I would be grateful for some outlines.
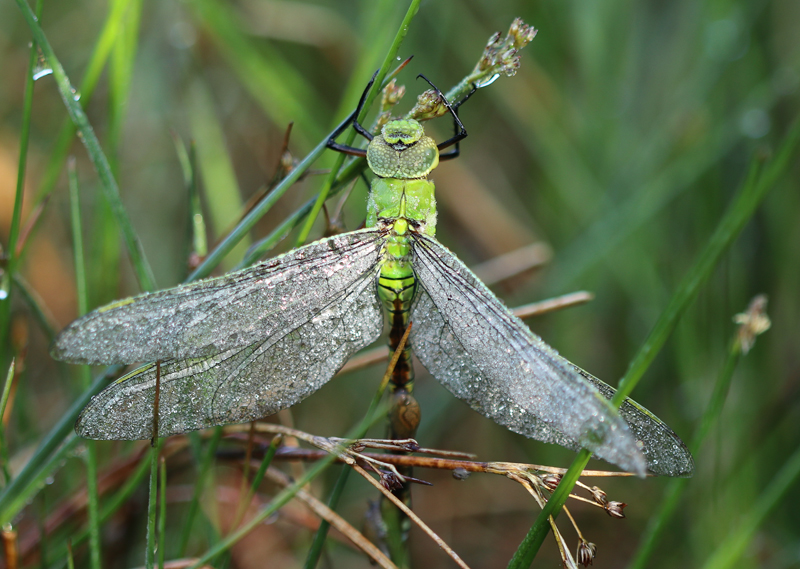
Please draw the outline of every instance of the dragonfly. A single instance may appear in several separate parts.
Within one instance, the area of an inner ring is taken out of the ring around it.
[[[357,122],[374,77],[361,97],[351,123],[345,123],[327,142],[332,150],[365,157],[373,175],[364,228],[322,239],[237,272],[122,300],[97,309],[68,325],[58,336],[50,352],[55,359],[84,364],[130,364],[152,361],[115,381],[90,401],[76,421],[76,434],[89,439],[133,440],[153,438],[155,412],[158,436],[179,434],[212,426],[253,421],[285,409],[308,397],[334,376],[352,355],[376,341],[383,334],[385,313],[391,325],[390,346],[395,348],[407,325],[412,322],[409,340],[395,374],[412,374],[412,351],[432,376],[475,411],[521,435],[576,450],[585,448],[600,458],[639,475],[691,476],[694,461],[683,442],[663,421],[629,398],[616,410],[609,402],[615,389],[566,360],[525,325],[453,253],[436,239],[436,204],[433,183],[428,177],[441,161],[459,156],[459,143],[468,135],[454,106],[434,87],[453,119],[454,136],[439,144],[425,134],[422,124],[414,119],[389,120],[375,136]],[[365,149],[341,145],[334,140],[350,125],[369,142]]]

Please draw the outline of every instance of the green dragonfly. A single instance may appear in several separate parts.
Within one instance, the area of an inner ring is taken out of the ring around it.
[[[353,354],[377,340],[383,331],[383,311],[390,316],[392,348],[410,321],[414,325],[397,374],[411,374],[411,348],[432,376],[476,411],[517,433],[572,449],[587,448],[597,456],[636,474],[690,476],[693,470],[692,456],[674,432],[654,415],[628,398],[618,412],[607,402],[615,390],[569,362],[527,328],[454,254],[435,239],[436,207],[433,182],[427,177],[440,161],[459,155],[458,144],[467,134],[455,110],[436,89],[454,120],[455,136],[437,145],[416,120],[390,120],[375,137],[356,121],[372,82],[362,96],[351,125],[370,142],[366,149],[343,146],[333,141],[349,124],[329,139],[329,148],[364,157],[375,176],[368,199],[366,228],[326,238],[237,272],[115,302],[90,313],[70,324],[57,338],[51,352],[56,359],[83,364],[127,364],[152,361],[119,379],[91,400],[75,424],[78,435],[94,439],[147,439],[153,436],[153,412],[157,408],[158,435],[166,436],[218,425],[256,420],[298,403],[329,381]]]

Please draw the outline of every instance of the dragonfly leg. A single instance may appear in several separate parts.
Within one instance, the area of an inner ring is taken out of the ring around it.
[[[454,137],[438,145],[438,148],[441,150],[454,143],[454,148],[446,153],[440,153],[439,157],[440,161],[456,158],[460,155],[460,147],[459,142],[467,136],[458,117],[458,108],[465,102],[478,90],[473,82],[470,92],[463,99],[451,107],[454,118]],[[463,136],[459,135],[463,131]]]
[[[369,141],[373,140],[373,135],[358,122],[358,117],[362,110],[365,104],[366,98],[375,80],[378,70],[376,70],[362,94],[356,109],[350,116],[332,135],[327,142],[327,147],[333,150],[347,154],[364,157],[366,154],[366,150],[337,143],[335,139],[345,131],[351,124],[357,133],[361,135]]]
[[[454,129],[455,133],[453,137],[437,145],[438,150],[440,151],[455,144],[455,149],[451,152],[439,155],[440,160],[453,158],[459,155],[459,147],[458,143],[462,140],[467,137],[467,132],[460,120],[456,111],[457,107],[469,98],[472,94],[476,90],[474,86],[472,91],[468,94],[466,98],[462,101],[454,108],[450,103],[442,92],[429,80],[424,75],[420,74],[417,77],[425,80],[436,92],[442,99],[443,102],[452,115],[454,120]]]

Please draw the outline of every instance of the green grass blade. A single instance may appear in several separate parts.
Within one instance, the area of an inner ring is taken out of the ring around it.
[[[316,202],[316,198],[312,198],[290,215],[266,237],[254,244],[236,268],[240,269],[250,265],[267,253],[304,219],[311,211]],[[334,196],[350,181],[366,168],[366,159],[358,159],[347,165],[331,188],[330,197]]]
[[[243,85],[260,105],[265,114],[276,124],[285,124],[288,120],[304,118],[303,127],[293,137],[301,144],[307,147],[310,141],[318,139],[323,133],[320,127],[324,122],[320,110],[325,108],[324,102],[317,96],[306,78],[300,73],[266,42],[260,43],[257,48],[247,34],[242,30],[230,5],[216,0],[193,0],[190,4]]]
[[[196,141],[198,163],[212,224],[217,235],[233,224],[239,217],[244,208],[242,196],[235,173],[232,159],[227,150],[224,133],[206,85],[198,80],[191,86],[189,100],[193,137]],[[238,259],[242,257],[248,245],[247,235],[243,235],[242,241],[230,251],[230,256]],[[233,265],[228,261],[222,265],[227,271]]]
[[[327,139],[335,130],[331,133],[310,152],[269,194],[254,207],[218,245],[195,271],[188,277],[187,281],[193,281],[207,276],[220,261],[224,258],[258,221],[262,216],[268,212],[275,203],[300,177],[322,153],[326,149]]]
[[[622,380],[612,403],[617,406],[629,395],[661,348],[680,317],[697,294],[724,252],[728,249],[785,169],[795,149],[800,133],[800,121],[797,121],[787,135],[774,159],[768,166],[761,177],[749,176],[743,187],[737,194],[718,224],[716,230],[681,283],[640,350],[635,357]],[[574,485],[591,456],[589,451],[581,450],[531,528],[508,565],[510,569],[522,569],[530,566],[549,530],[548,517],[556,516],[565,503]]]
[[[193,525],[194,519],[198,510],[203,491],[207,484],[208,476],[220,441],[223,433],[222,427],[216,427],[212,436],[207,444],[206,452],[202,456],[199,466],[195,483],[192,497],[189,503],[189,511],[183,524],[183,528],[179,543],[178,557],[185,557]]]
[[[74,264],[78,307],[78,315],[81,316],[87,313],[89,309],[88,300],[88,294],[86,282],[86,271],[84,255],[83,237],[78,183],[75,160],[71,158],[68,163],[68,171],[70,206]],[[85,380],[84,388],[89,386],[90,378],[88,366],[81,366],[81,370],[88,372],[83,375]]]
[[[125,481],[124,485],[110,498],[106,500],[100,514],[100,524],[106,523],[131,497],[145,478],[149,471],[150,467],[150,463],[145,455],[136,468]],[[84,542],[89,536],[89,529],[84,529],[73,536],[73,545],[78,545]]]
[[[6,444],[5,427],[0,423],[0,461],[2,464],[2,470],[4,477],[4,486],[11,482],[11,474],[8,466],[9,460],[8,450]],[[8,401],[14,376],[15,368],[15,361],[13,358],[10,363],[3,387],[2,395],[0,397],[0,417],[4,417],[6,408]]]
[[[8,486],[3,489],[3,502],[0,514],[0,525],[11,523],[20,511],[29,505],[34,498],[46,484],[47,479],[51,477],[58,471],[75,450],[80,440],[73,434],[60,445],[53,454],[46,455],[36,463],[36,468],[30,468],[30,461],[26,464],[25,468]],[[19,483],[20,479],[24,483]]]
[[[85,109],[91,100],[93,94],[113,46],[120,33],[122,23],[126,17],[130,0],[112,2],[111,8],[93,50],[84,75],[79,87],[81,95],[81,105]],[[39,203],[51,193],[58,179],[75,133],[75,125],[68,117],[61,127],[38,189],[35,202]]]
[[[763,523],[770,512],[792,488],[800,476],[800,447],[788,459],[775,477],[763,485],[765,489],[752,509],[746,512],[738,529],[730,534],[717,548],[715,552],[702,568],[704,569],[726,569],[736,566],[739,560],[754,538],[757,530]]]
[[[43,465],[53,460],[53,456],[62,456],[64,448],[70,445],[74,446],[76,439],[73,428],[76,418],[92,397],[101,391],[108,384],[108,378],[120,372],[121,366],[111,366],[95,380],[91,387],[83,392],[80,396],[62,416],[53,428],[41,441],[31,457],[17,476],[0,494],[0,525],[10,522],[26,504],[28,499],[38,491],[38,473]]]
[[[204,258],[208,253],[208,248],[206,224],[197,185],[197,151],[195,142],[191,141],[188,149],[181,138],[173,131],[173,140],[183,176],[184,184],[189,203],[188,214],[188,246],[185,256],[188,260]]]
[[[634,558],[629,565],[629,569],[640,569],[647,567],[656,545],[678,505],[690,479],[683,478],[670,481],[658,509],[652,517]],[[712,424],[718,419],[721,412],[725,396],[741,356],[740,350],[735,346],[730,352],[717,379],[712,397],[701,420],[701,426],[696,433],[689,448],[693,455],[697,452]]]
[[[190,569],[198,569],[204,564],[226,551],[245,536],[254,528],[289,502],[297,492],[312,481],[336,460],[337,456],[332,453],[318,461],[310,468],[296,482],[279,493],[256,515],[243,525],[228,535],[211,548],[192,565]],[[357,439],[363,437],[372,424],[380,420],[389,409],[385,406],[381,406],[374,413],[363,420],[356,428],[352,430],[343,438],[348,439]]]
[[[683,280],[645,342],[641,350],[637,354],[620,383],[612,402],[617,407],[628,397],[665,342],[685,310],[694,299],[702,285],[706,282],[714,267],[739,234],[768,193],[774,186],[787,167],[793,154],[800,135],[800,120],[797,120],[788,133],[775,157],[766,168],[762,177],[750,176],[727,210],[700,256]]]
[[[105,147],[112,175],[116,180],[120,179],[120,169],[119,160],[122,132],[125,119],[134,58],[136,54],[136,41],[139,30],[141,7],[141,0],[114,0],[113,5],[125,4],[126,16],[122,21],[113,45],[108,70],[108,109],[107,132],[105,138]],[[100,200],[93,209],[93,238],[91,242],[90,257],[92,261],[90,267],[92,288],[90,302],[92,306],[105,304],[118,297],[122,253],[120,241],[117,237],[119,229],[110,200]]]
[[[105,195],[111,207],[129,252],[134,269],[141,288],[147,292],[155,289],[155,281],[140,242],[134,231],[120,198],[118,187],[106,157],[84,111],[76,98],[77,94],[48,41],[35,16],[24,0],[15,0],[21,12],[53,73],[59,92],[71,119],[77,128],[79,135],[100,178]]]
[[[304,565],[304,569],[314,569],[318,564],[328,533],[330,526],[329,521],[322,519],[315,534]],[[351,471],[350,467],[344,466],[341,471],[329,499],[327,504],[330,509],[335,511],[337,507],[346,485]]]
[[[397,347],[391,357],[388,366],[364,417],[364,421],[368,421],[370,417],[374,416],[391,378],[394,369],[408,341],[411,325],[409,325]],[[326,520],[321,520],[320,525],[316,533],[304,565],[305,569],[313,569],[318,563],[331,524]],[[340,474],[330,497],[328,506],[331,510],[335,510],[346,485],[349,476],[350,468],[345,467]],[[405,543],[401,544],[399,554],[392,550],[392,560],[400,566],[405,565],[408,551]],[[401,513],[393,504],[389,504],[397,514]],[[403,563],[399,563],[397,559],[402,559]]]
[[[78,314],[82,315],[88,312],[89,303],[86,282],[86,270],[84,261],[82,228],[78,181],[75,161],[73,157],[68,162],[68,172],[73,249],[78,305]],[[85,454],[89,526],[90,546],[90,566],[94,569],[101,569],[101,556],[99,510],[97,455],[96,441],[87,441]],[[88,389],[91,382],[91,375],[89,366],[78,366],[82,390]]]
[[[420,0],[412,0],[403,20],[400,25],[377,74],[360,113],[355,119],[361,123],[365,118],[373,101],[380,92],[383,81],[391,66],[395,63],[398,51],[407,33],[411,23],[419,8]],[[306,240],[317,217],[346,158],[345,154],[339,153],[334,165],[326,179],[308,218],[297,239],[296,246],[302,245]],[[354,129],[349,129],[345,136],[343,144],[350,147],[355,139],[356,133]]]
[[[22,120],[20,131],[19,155],[14,203],[8,239],[7,265],[0,275],[0,370],[5,370],[12,358],[10,345],[8,341],[11,327],[11,308],[13,292],[12,284],[18,261],[17,248],[17,242],[20,232],[28,149],[29,144],[33,97],[33,75],[38,56],[37,52],[38,48],[37,41],[31,43],[23,100]],[[36,13],[41,16],[42,1],[37,0]]]
[[[47,309],[40,296],[31,287],[21,274],[18,271],[13,277],[15,291],[20,293],[22,298],[47,339],[50,343],[55,337],[57,324],[53,316]]]

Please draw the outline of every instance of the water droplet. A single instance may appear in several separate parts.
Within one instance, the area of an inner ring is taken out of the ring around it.
[[[35,81],[45,76],[49,75],[53,73],[52,69],[48,67],[40,67],[38,64],[33,70],[33,80]]]
[[[37,61],[32,72],[33,80],[35,81],[42,77],[52,74],[52,69],[40,48],[37,47]]]
[[[74,101],[79,101],[81,96],[80,92],[78,91],[73,87],[71,87],[72,96]]]
[[[6,290],[2,289],[0,289],[0,300],[4,300],[8,297],[8,293]]]
[[[497,73],[482,81],[478,82],[475,83],[476,88],[482,88],[490,85],[499,78],[500,74]]]
[[[452,471],[452,475],[454,479],[461,480],[466,480],[470,476],[470,472],[463,468],[457,468]]]
[[[48,476],[45,480],[45,484],[47,485],[51,485],[55,482],[55,478],[52,476]]]

